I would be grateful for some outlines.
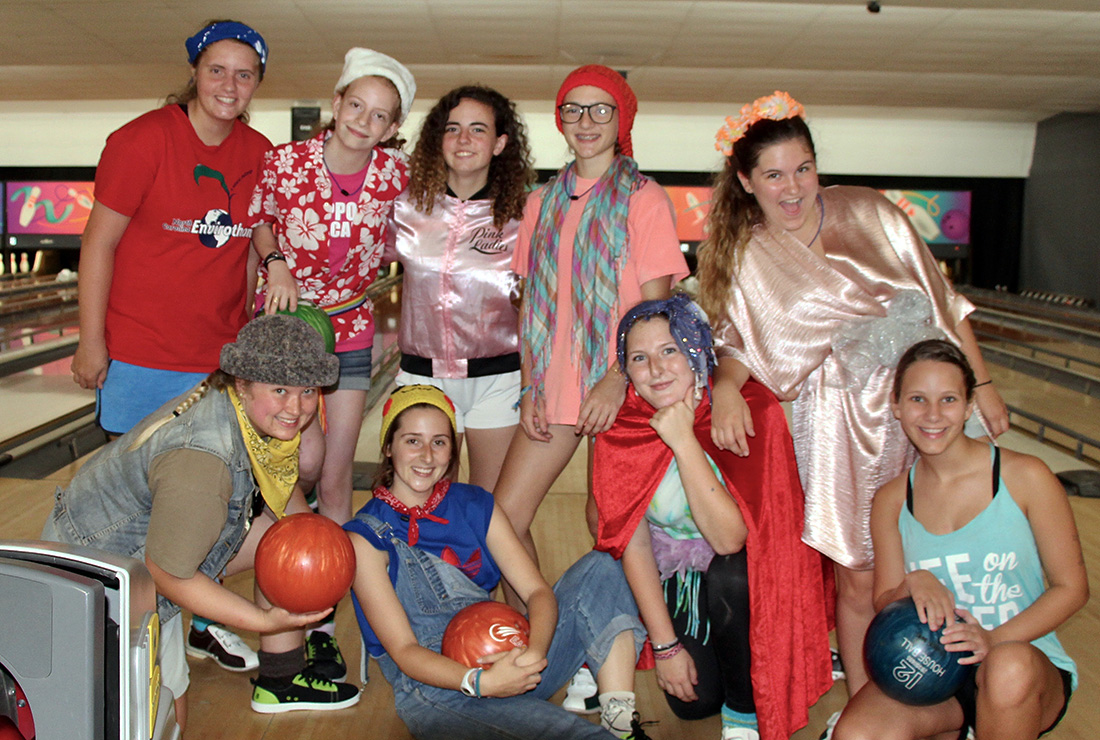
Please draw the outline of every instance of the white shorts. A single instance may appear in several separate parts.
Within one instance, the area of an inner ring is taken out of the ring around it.
[[[443,391],[455,403],[457,432],[462,434],[467,426],[476,429],[492,429],[519,425],[518,403],[521,379],[521,371],[471,378],[436,378],[413,374],[403,370],[397,374],[395,381],[398,386],[421,384],[434,386]]]
[[[176,699],[180,698],[187,690],[189,686],[189,667],[186,659],[182,626],[182,616],[180,612],[173,617],[161,624],[160,635],[160,652],[162,684],[170,690]]]

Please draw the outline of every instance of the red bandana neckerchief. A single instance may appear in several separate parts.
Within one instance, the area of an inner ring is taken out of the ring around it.
[[[394,496],[386,487],[380,486],[373,491],[373,497],[389,505],[397,512],[409,516],[408,543],[411,547],[417,544],[419,537],[419,519],[425,519],[442,524],[449,524],[448,520],[432,514],[444,498],[449,488],[450,480],[443,479],[436,483],[432,493],[422,506],[408,507]]]

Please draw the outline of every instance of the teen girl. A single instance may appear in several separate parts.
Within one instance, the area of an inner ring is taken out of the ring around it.
[[[410,72],[394,59],[369,49],[351,48],[345,56],[345,65],[334,90],[332,122],[313,139],[282,145],[266,155],[250,211],[262,221],[254,230],[254,240],[266,272],[265,293],[258,297],[268,315],[280,309],[294,310],[299,298],[313,302],[332,318],[340,367],[339,382],[326,391],[324,410],[325,430],[316,422],[303,431],[301,491],[316,487],[319,512],[341,524],[351,518],[352,466],[370,384],[374,309],[365,292],[376,276],[384,247],[385,232],[393,201],[407,184],[407,169],[396,134],[412,103],[416,85]],[[346,675],[346,666],[335,641],[332,619],[311,634],[307,646],[312,664],[334,680]]]
[[[341,363],[340,381],[326,396],[327,435],[316,424],[306,432],[303,454],[325,459],[317,488],[319,511],[340,524],[351,517],[352,463],[370,382],[373,312],[365,290],[376,277],[383,250],[386,226],[393,201],[407,184],[407,168],[395,138],[416,94],[413,75],[395,59],[371,50],[354,47],[346,53],[344,69],[334,89],[332,123],[314,138],[278,147],[267,155],[251,209],[264,222],[256,228],[254,238],[268,276],[263,310],[294,309],[299,298],[314,302],[331,316],[336,334],[336,351]]]
[[[413,385],[398,388],[384,406],[381,433],[383,457],[374,496],[347,525],[357,556],[354,600],[365,645],[393,687],[397,712],[417,739],[544,738],[611,738],[608,728],[620,737],[629,733],[635,721],[633,683],[636,652],[645,637],[621,567],[606,554],[591,552],[571,567],[552,590],[522,546],[503,512],[485,489],[451,481],[457,466],[454,408],[449,399],[435,386]],[[468,604],[486,600],[501,576],[508,578],[525,604],[531,628],[529,647],[484,657],[481,668],[469,668],[440,654],[443,632],[454,615]],[[586,660],[599,680],[602,725],[593,724],[547,701]]]
[[[304,498],[292,489],[297,473],[300,432],[315,415],[321,386],[336,381],[338,361],[326,352],[320,336],[304,322],[288,315],[253,319],[220,353],[220,367],[175,406],[167,405],[92,456],[58,497],[41,539],[84,545],[144,560],[156,585],[161,626],[161,667],[164,685],[171,691],[181,729],[186,723],[189,680],[180,609],[197,610],[230,626],[260,632],[259,676],[253,683],[252,709],[269,714],[309,709],[334,710],[352,706],[360,700],[357,688],[349,684],[328,681],[305,664],[302,627],[324,615],[322,611],[298,616],[271,605],[257,587],[254,602],[235,593],[214,579],[253,568],[257,544],[269,527],[285,514],[309,511]]]
[[[719,361],[714,391],[714,441],[721,447],[745,454],[754,425],[737,390],[750,374],[784,400],[792,400],[795,448],[807,505],[803,539],[835,562],[837,587],[837,641],[851,695],[867,681],[860,654],[864,635],[874,613],[871,603],[872,553],[868,521],[873,492],[897,475],[912,460],[909,445],[889,414],[889,380],[901,348],[934,335],[956,337],[983,381],[990,380],[968,320],[972,305],[953,289],[902,211],[869,188],[819,186],[813,140],[796,101],[779,91],[747,105],[718,132],[718,147],[728,158],[717,178],[707,242],[699,254],[700,303],[713,322]],[[975,398],[994,435],[1008,429],[1007,410],[993,385],[984,381]]]
[[[584,437],[608,430],[625,398],[626,381],[614,362],[614,330],[623,312],[641,300],[668,297],[671,285],[688,274],[680,248],[669,198],[657,183],[640,174],[632,156],[630,132],[637,108],[636,97],[621,75],[606,66],[588,65],[571,72],[557,93],[555,119],[576,159],[528,199],[513,261],[514,270],[526,279],[521,321],[523,388],[520,401],[520,431],[513,437],[495,493],[529,553],[536,554],[529,527],[542,500]]]
[[[96,199],[81,241],[79,280],[80,341],[71,365],[74,381],[84,388],[97,390],[97,422],[111,436],[123,435],[164,404],[192,389],[218,368],[219,352],[248,320],[251,222],[247,206],[265,153],[271,145],[267,138],[247,125],[249,105],[265,74],[268,45],[257,31],[235,20],[211,21],[185,42],[192,77],[183,91],[168,96],[164,106],[143,115],[111,134],[96,169]],[[256,653],[235,634],[196,616],[187,637],[189,653],[210,658],[232,671],[254,670],[257,665]]]
[[[446,93],[425,117],[411,161],[409,187],[396,201],[389,237],[395,246],[386,256],[401,262],[404,269],[399,342],[402,354],[398,385],[425,384],[438,386],[455,402],[459,447],[466,438],[470,483],[493,492],[506,453],[519,421],[520,360],[518,332],[518,280],[510,265],[528,188],[534,179],[526,132],[512,102],[496,91],[482,86],[464,86]]]
[[[709,379],[715,363],[710,329],[700,309],[682,293],[665,300],[643,302],[629,311],[618,326],[618,361],[632,384],[614,426],[594,441],[593,490],[599,517],[597,548],[619,557],[653,645],[658,683],[677,717],[694,720],[721,713],[723,740],[784,740],[807,723],[808,709],[832,685],[821,556],[801,541],[802,495],[785,415],[772,394],[755,381],[743,388],[758,428],[748,459],[718,448],[711,442]]]
[[[249,127],[247,109],[264,75],[269,48],[260,34],[242,22],[214,20],[185,41],[192,78],[182,92],[169,96],[164,106],[143,115],[110,135],[96,170],[96,199],[81,241],[79,280],[80,342],[71,366],[74,380],[83,388],[96,389],[98,422],[111,435],[122,435],[163,404],[191,389],[218,367],[219,351],[247,321],[249,238],[251,232],[248,205],[264,152],[271,147],[266,137]]]
[[[944,627],[941,640],[949,651],[972,653],[959,661],[978,668],[954,697],[928,708],[904,705],[884,695],[872,682],[865,685],[846,707],[833,734],[837,740],[867,739],[884,740],[963,736],[972,727],[978,740],[1033,739],[1051,730],[1061,719],[1077,680],[1077,670],[1053,631],[1086,604],[1090,594],[1080,543],[1069,502],[1059,481],[1040,460],[965,436],[962,428],[974,405],[975,376],[964,354],[951,343],[934,339],[914,345],[899,360],[890,409],[921,456],[909,471],[877,491],[870,520],[875,554],[874,589],[876,610],[910,595],[922,620],[935,630]]]

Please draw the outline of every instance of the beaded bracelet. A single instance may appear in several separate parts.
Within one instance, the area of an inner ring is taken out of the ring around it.
[[[527,385],[520,388],[519,399],[513,405],[513,410],[517,410],[521,408],[522,397],[527,393],[533,389],[533,385]]]
[[[679,638],[675,638],[670,642],[663,645],[659,645],[653,644],[652,649],[654,653],[667,651],[671,649],[680,643]]]
[[[675,656],[684,650],[684,647],[682,643],[677,642],[674,646],[659,653],[654,650],[654,658],[657,660],[666,660]]]

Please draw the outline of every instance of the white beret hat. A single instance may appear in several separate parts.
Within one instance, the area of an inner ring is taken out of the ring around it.
[[[346,52],[344,68],[335,87],[335,93],[339,94],[356,79],[367,76],[379,76],[391,81],[397,89],[401,103],[401,115],[398,123],[403,122],[408,115],[416,90],[415,80],[411,72],[403,65],[388,55],[367,48],[353,47]]]

